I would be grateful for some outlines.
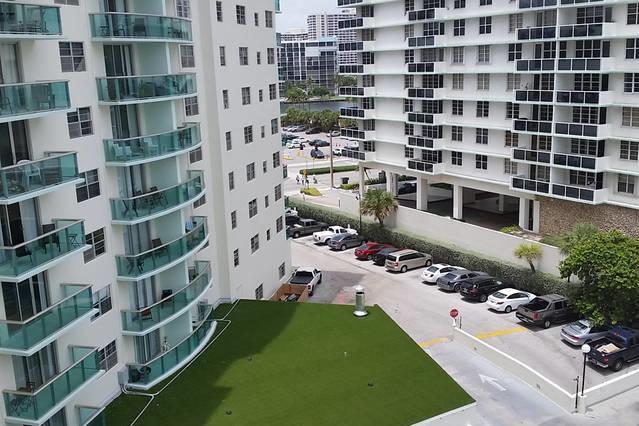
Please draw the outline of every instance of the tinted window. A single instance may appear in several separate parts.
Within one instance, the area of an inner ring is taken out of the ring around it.
[[[545,309],[549,306],[549,302],[539,298],[534,298],[527,306],[528,308],[532,310],[541,310]]]
[[[450,280],[457,278],[456,277],[458,276],[452,273],[448,273],[443,277]]]
[[[554,303],[554,308],[555,310],[562,309],[565,307],[565,303],[563,301],[559,301]]]
[[[387,258],[388,260],[395,261],[397,260],[397,256],[395,255],[388,255]]]
[[[427,271],[432,272],[437,272],[437,267],[432,266],[428,268],[427,267]],[[441,270],[441,272],[447,272],[444,267],[444,269]]]
[[[421,253],[416,253],[414,256],[414,258],[421,258],[425,257],[425,255]]]

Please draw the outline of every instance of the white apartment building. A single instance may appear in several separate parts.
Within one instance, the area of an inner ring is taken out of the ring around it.
[[[356,13],[355,9],[344,9],[339,13],[322,13],[307,15],[308,40],[316,40],[327,37],[337,37],[338,43],[349,43],[357,40],[357,35],[355,30],[342,29],[340,22],[352,19]],[[357,56],[354,52],[343,51],[338,54],[338,65],[354,64],[357,63]]]
[[[286,32],[281,34],[281,42],[301,41],[308,40],[309,36],[307,30],[303,28],[293,28],[295,29],[290,29]]]
[[[0,2],[0,238],[0,278],[3,287],[0,308],[0,384],[3,390],[0,424],[14,425],[75,425],[98,424],[101,410],[125,388],[144,391],[170,376],[206,346],[217,327],[208,314],[222,300],[270,297],[291,265],[284,229],[277,82],[273,0],[199,2],[186,0],[131,0],[97,1],[60,0],[28,3]]]
[[[358,41],[340,47],[358,54],[360,64],[340,67],[340,72],[357,76],[358,87],[342,88],[340,94],[357,98],[357,108],[342,109],[342,116],[357,119],[357,129],[343,129],[343,135],[360,140],[360,152],[349,152],[363,166],[387,171],[387,189],[396,191],[399,174],[417,177],[417,191],[414,205],[418,210],[432,211],[463,220],[483,222],[495,227],[514,224],[535,232],[556,234],[579,222],[590,222],[607,229],[617,228],[638,236],[639,202],[639,3],[625,1],[519,0],[337,0],[340,6],[357,8],[357,17],[342,25],[358,30]]]

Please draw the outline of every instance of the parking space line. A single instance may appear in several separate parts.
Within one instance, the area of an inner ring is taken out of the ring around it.
[[[450,339],[446,337],[439,337],[441,338],[436,338],[420,343],[419,346],[423,348],[427,348],[434,345],[442,343],[446,343],[450,341]]]
[[[498,330],[490,332],[487,332],[476,334],[473,336],[481,340],[489,338],[524,332],[528,331],[528,329],[524,327],[519,326],[511,328]]]

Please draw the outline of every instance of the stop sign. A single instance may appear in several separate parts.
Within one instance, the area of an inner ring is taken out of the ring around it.
[[[449,313],[450,317],[454,319],[459,315],[459,311],[457,309],[453,308],[454,309],[451,309]]]

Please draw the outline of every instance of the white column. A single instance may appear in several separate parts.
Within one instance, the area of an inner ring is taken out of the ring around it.
[[[390,172],[386,172],[387,179],[386,182],[386,190],[395,196],[397,195],[397,183],[398,175],[395,173]]]
[[[519,227],[523,229],[528,229],[528,199],[522,197],[520,198],[519,199]]]
[[[501,194],[499,194],[498,197],[498,211],[499,213],[503,213],[505,209],[505,196]]]
[[[359,193],[360,199],[362,198],[366,190],[365,187],[365,168],[361,165],[359,165]]]
[[[459,185],[453,185],[453,218],[461,220],[463,217],[463,187]]]
[[[423,211],[426,211],[428,207],[428,193],[429,185],[428,181],[421,178],[417,178],[416,199],[416,209]]]
[[[533,201],[533,227],[532,231],[536,233],[539,233],[540,229],[540,202],[538,201]]]

